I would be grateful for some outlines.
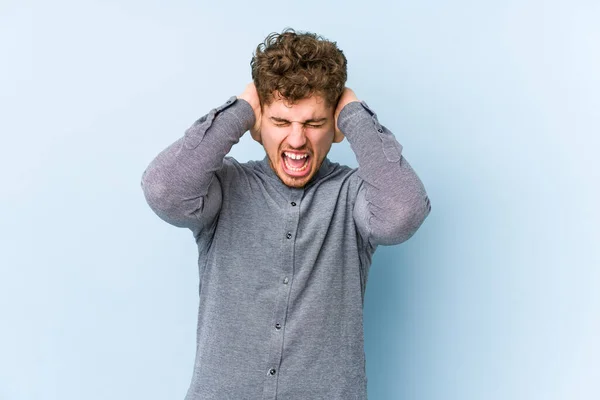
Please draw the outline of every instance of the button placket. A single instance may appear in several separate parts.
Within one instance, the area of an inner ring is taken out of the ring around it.
[[[293,278],[294,274],[295,261],[293,256],[296,239],[298,235],[298,224],[300,216],[301,201],[304,191],[302,188],[289,188],[289,195],[284,204],[282,204],[284,216],[283,221],[283,235],[281,251],[281,269],[282,275],[276,303],[271,327],[272,331],[270,338],[270,354],[268,360],[266,377],[263,389],[263,399],[275,399],[277,395],[277,369],[280,365],[283,355],[285,329],[290,293],[292,286],[290,283]]]

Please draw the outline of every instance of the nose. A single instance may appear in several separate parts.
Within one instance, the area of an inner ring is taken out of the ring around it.
[[[306,142],[306,139],[303,124],[293,122],[291,125],[291,130],[288,136],[287,140],[289,145],[294,148],[300,148],[304,146]]]

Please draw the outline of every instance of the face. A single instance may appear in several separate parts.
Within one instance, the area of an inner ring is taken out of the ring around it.
[[[262,112],[260,134],[262,144],[268,156],[272,168],[284,184],[291,187],[304,187],[318,171],[334,140],[334,130],[335,124],[333,107],[327,107],[324,99],[319,94],[303,99],[292,105],[275,96],[272,103],[263,107]]]

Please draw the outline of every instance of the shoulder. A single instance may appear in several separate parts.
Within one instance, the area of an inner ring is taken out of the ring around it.
[[[220,180],[224,183],[229,183],[243,181],[253,181],[262,176],[266,175],[261,166],[261,162],[258,160],[252,160],[245,162],[241,162],[230,156],[224,156],[223,163],[221,170],[218,172]]]
[[[223,162],[223,167],[228,173],[247,174],[255,174],[261,172],[260,163],[258,160],[252,160],[245,162],[241,162],[233,157],[229,156],[225,156]]]
[[[353,168],[347,165],[336,162],[330,160],[329,162],[331,167],[331,170],[337,173],[351,173],[357,170],[357,168]]]
[[[361,181],[358,176],[358,168],[354,168],[347,165],[332,161],[329,159],[325,159],[327,164],[325,169],[326,171],[318,178],[314,185],[321,188],[329,188],[333,190],[347,190],[350,192],[356,192]]]
[[[357,176],[358,168],[348,166],[348,165],[332,161],[328,159],[328,172],[329,170],[328,176],[337,179],[344,179],[353,178]]]

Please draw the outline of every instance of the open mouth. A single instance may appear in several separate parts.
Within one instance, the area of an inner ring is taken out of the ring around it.
[[[312,161],[312,157],[306,152],[284,151],[281,156],[282,158],[282,163],[284,171],[289,175],[295,177],[302,177],[307,175],[310,171],[310,165]]]

